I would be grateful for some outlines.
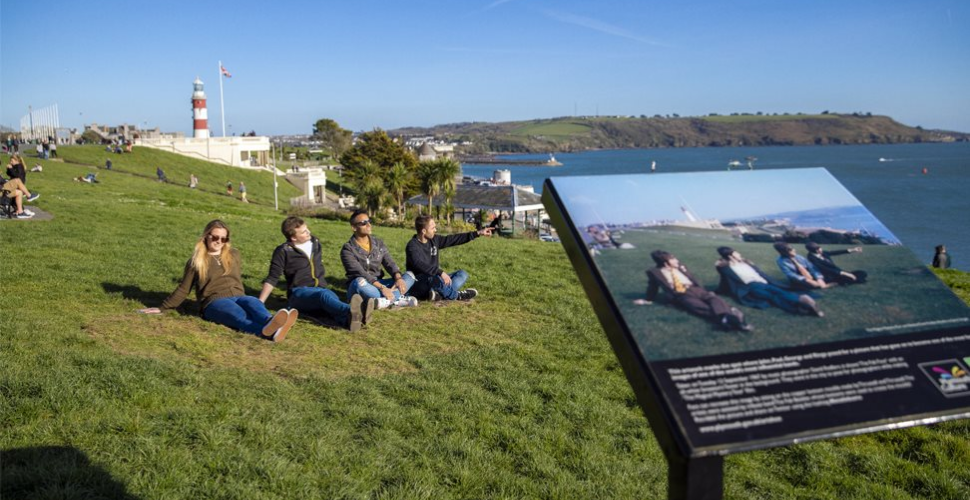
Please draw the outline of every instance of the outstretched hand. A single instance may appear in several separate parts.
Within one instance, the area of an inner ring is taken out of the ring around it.
[[[161,314],[161,312],[160,308],[156,307],[151,307],[149,308],[138,309],[137,311],[138,313],[147,314]]]

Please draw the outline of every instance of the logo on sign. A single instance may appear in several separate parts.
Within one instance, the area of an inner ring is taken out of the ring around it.
[[[965,366],[955,359],[951,359],[927,363],[921,363],[919,366],[932,383],[947,397],[961,396],[970,394],[970,373]]]

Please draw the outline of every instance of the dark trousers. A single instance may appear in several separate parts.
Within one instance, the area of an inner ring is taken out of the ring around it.
[[[683,294],[674,294],[673,302],[691,313],[702,317],[716,319],[726,314],[732,314],[731,307],[722,299],[714,293],[697,286],[691,286]]]
[[[830,276],[826,276],[826,281],[837,283],[841,285],[861,284],[866,282],[867,276],[866,271],[860,270],[850,271],[850,273],[857,277],[855,281],[841,274]]]
[[[770,284],[753,282],[748,284],[749,290],[749,295],[755,298],[767,301],[776,307],[780,308],[790,313],[797,313],[801,311],[803,305],[799,301],[801,294],[783,289],[777,286]]]

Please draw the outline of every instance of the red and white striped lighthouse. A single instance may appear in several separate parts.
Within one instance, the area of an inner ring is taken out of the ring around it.
[[[207,121],[206,99],[203,82],[197,77],[193,83],[194,90],[192,96],[193,120],[193,138],[209,138],[209,131]]]

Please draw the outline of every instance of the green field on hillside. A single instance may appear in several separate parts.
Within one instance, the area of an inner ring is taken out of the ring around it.
[[[591,129],[589,125],[581,123],[571,122],[553,122],[551,123],[533,123],[527,124],[514,128],[510,133],[517,136],[542,136],[555,138],[558,137],[566,137],[578,135],[585,135],[589,133]]]
[[[0,309],[0,498],[247,498],[449,499],[454,498],[665,498],[667,466],[560,244],[486,237],[441,253],[444,269],[466,268],[482,297],[470,302],[379,312],[371,324],[354,335],[300,320],[283,343],[275,344],[200,319],[192,306],[159,316],[138,315],[135,309],[156,305],[173,290],[202,227],[214,217],[226,221],[243,259],[243,280],[249,294],[258,294],[285,213],[272,210],[272,179],[268,174],[209,164],[136,147],[131,155],[111,155],[114,171],[95,170],[107,156],[95,147],[61,147],[64,163],[27,158],[28,167],[41,163],[44,172],[28,174],[28,186],[42,195],[32,206],[54,215],[52,220],[0,221],[3,305]],[[962,421],[729,456],[725,462],[725,499],[967,499],[970,495],[970,422]],[[345,222],[310,220],[307,225],[322,242],[328,279],[342,297],[345,290],[338,251],[352,233]],[[412,230],[376,227],[399,263]],[[226,179],[245,180],[253,203],[244,204],[223,194]],[[966,301],[970,296],[969,274],[952,271],[941,273]],[[74,177],[97,171],[100,184],[75,183]],[[284,305],[284,292],[278,289],[267,303],[272,310]],[[298,191],[281,181],[281,207]],[[186,188],[190,172],[201,178],[200,190]],[[161,165],[171,183],[155,181],[155,165]]]
[[[807,119],[811,119],[815,120],[822,119],[827,119],[831,120],[845,118],[836,114],[806,114],[802,115],[788,114],[780,115],[727,115],[705,116],[699,118],[707,121],[732,124],[735,123],[756,122],[769,121],[787,121]]]

